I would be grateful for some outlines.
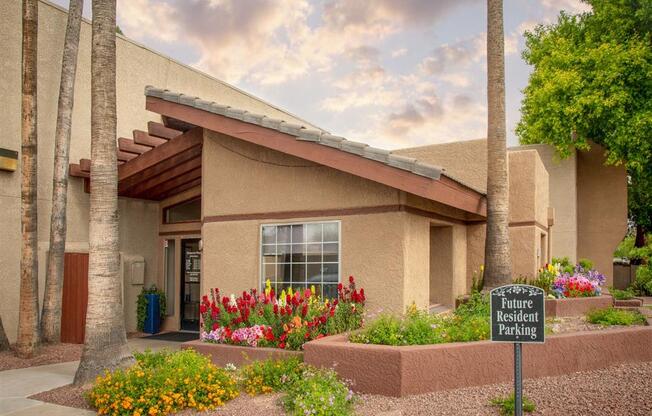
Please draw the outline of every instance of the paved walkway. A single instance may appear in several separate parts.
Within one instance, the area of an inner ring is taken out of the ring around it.
[[[94,415],[95,412],[56,405],[26,398],[32,395],[66,385],[71,383],[78,365],[78,361],[54,364],[21,369],[9,370],[0,372],[0,416],[28,416],[32,415],[45,416],[73,416]],[[132,351],[157,350],[164,348],[179,349],[180,343],[135,338],[128,341]]]

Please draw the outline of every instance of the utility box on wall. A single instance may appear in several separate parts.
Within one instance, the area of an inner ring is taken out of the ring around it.
[[[145,264],[144,260],[140,261],[137,260],[130,263],[131,279],[131,285],[144,285],[145,275]]]
[[[142,290],[145,283],[145,273],[146,263],[143,256],[137,255],[122,254],[123,288],[123,304],[125,319],[125,325],[127,332],[135,332],[137,329],[137,299]]]

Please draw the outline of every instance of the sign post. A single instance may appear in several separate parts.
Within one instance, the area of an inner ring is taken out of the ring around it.
[[[508,342],[514,344],[514,382],[515,416],[522,416],[522,343],[543,343],[545,339],[545,293],[543,289],[528,285],[513,284],[499,287],[490,291],[491,321],[491,340],[495,342]]]

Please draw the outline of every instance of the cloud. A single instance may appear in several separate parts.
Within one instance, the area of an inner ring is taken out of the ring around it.
[[[430,24],[461,4],[475,2],[479,0],[409,0],[405,1],[381,0],[365,1],[331,0],[321,4],[303,0],[119,0],[118,15],[120,24],[126,33],[140,41],[150,39],[181,43],[196,50],[200,58],[193,65],[229,82],[247,80],[262,85],[282,83],[316,71],[329,71],[340,56],[355,48],[377,42],[402,29]]]
[[[408,50],[405,48],[401,48],[394,50],[390,53],[393,58],[397,58],[405,55],[406,54]]]

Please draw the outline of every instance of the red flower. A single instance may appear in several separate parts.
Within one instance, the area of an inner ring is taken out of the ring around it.
[[[279,345],[279,348],[284,349],[285,349],[286,344],[283,342],[282,341]]]
[[[349,276],[349,281],[352,285],[354,282],[354,278],[353,276]]]
[[[308,305],[306,303],[302,308],[302,309],[301,313],[304,318],[307,314],[308,309]]]
[[[200,307],[200,312],[201,314],[205,314],[207,312],[207,308],[205,304],[201,304]]]
[[[338,283],[338,291],[342,291],[343,288],[343,284],[342,283]]]
[[[214,330],[218,329],[220,325],[219,324],[218,322],[214,322],[212,325],[212,330]]]
[[[278,314],[279,310],[279,308],[277,304],[274,304],[273,306],[273,310],[274,314]]]

